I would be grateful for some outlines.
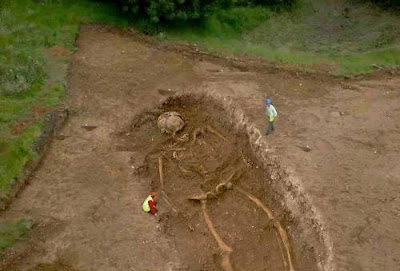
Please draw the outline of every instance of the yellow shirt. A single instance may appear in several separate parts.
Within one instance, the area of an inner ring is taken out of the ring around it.
[[[274,106],[272,104],[268,106],[266,106],[266,113],[269,117],[269,121],[272,122],[274,121],[275,117],[277,117],[277,112]]]
[[[147,212],[151,212],[150,211],[149,201],[153,200],[152,196],[150,194],[145,200],[143,203],[142,207],[143,211]]]

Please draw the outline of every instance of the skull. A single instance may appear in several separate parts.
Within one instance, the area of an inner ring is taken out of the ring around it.
[[[184,127],[185,123],[183,119],[179,113],[175,112],[164,112],[164,113],[160,115],[158,119],[157,124],[162,133],[165,133],[174,135]]]

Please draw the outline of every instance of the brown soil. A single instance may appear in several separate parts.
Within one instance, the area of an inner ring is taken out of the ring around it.
[[[19,135],[23,133],[31,124],[32,122],[32,118],[36,119],[36,120],[43,117],[46,114],[51,111],[51,108],[42,106],[36,106],[31,109],[31,111],[33,116],[29,119],[27,119],[24,121],[17,122],[17,123],[11,126],[10,125],[11,134],[14,135]]]
[[[19,135],[21,134],[29,127],[30,123],[28,122],[17,122],[17,123],[13,125],[10,128],[12,136],[13,135]]]
[[[202,214],[201,201],[189,199],[210,192],[211,196],[207,199],[206,206],[212,222],[224,242],[233,250],[230,257],[234,270],[263,270],[267,267],[277,270],[288,270],[288,262],[295,260],[296,270],[317,270],[315,255],[312,247],[319,244],[310,245],[312,241],[301,240],[301,233],[293,229],[291,234],[297,237],[289,245],[293,248],[288,255],[276,225],[278,220],[288,223],[278,195],[269,189],[271,180],[268,174],[255,158],[251,151],[246,135],[235,130],[223,110],[219,107],[200,99],[194,99],[192,95],[168,100],[158,112],[144,113],[135,120],[132,131],[122,133],[125,144],[146,155],[142,165],[133,163],[134,168],[141,167],[145,169],[140,172],[141,176],[152,183],[152,190],[161,191],[159,172],[159,159],[165,160],[162,164],[164,185],[168,203],[161,194],[161,211],[160,220],[163,232],[173,241],[182,259],[179,267],[185,270],[221,270],[221,252],[209,230]],[[165,111],[178,111],[186,121],[185,129],[179,133],[177,140],[160,134],[155,117]],[[249,192],[266,203],[278,219],[271,220],[263,210],[244,195],[234,189],[216,192],[216,186],[227,181]]]
[[[29,271],[77,271],[77,270],[66,264],[60,263],[56,263],[52,264],[40,264],[35,267],[36,268],[29,269]]]
[[[31,111],[34,117],[35,118],[37,119],[41,117],[45,114],[49,112],[50,110],[51,112],[51,108],[43,106],[36,106],[32,108]]]
[[[28,270],[29,271],[79,271],[75,269],[68,264],[65,263],[60,260],[57,260],[53,263],[42,263]]]
[[[65,47],[60,45],[57,45],[52,47],[47,50],[50,55],[57,57],[67,57],[71,55],[71,53],[69,49]]]
[[[399,197],[400,169],[400,109],[399,76],[384,73],[356,81],[335,79],[327,75],[271,67],[256,59],[226,59],[194,53],[185,47],[163,46],[133,33],[121,32],[102,26],[84,26],[78,41],[79,50],[73,56],[68,83],[72,116],[62,131],[62,140],[54,141],[43,163],[31,178],[30,183],[2,216],[0,221],[25,216],[31,217],[35,225],[28,238],[2,254],[0,266],[1,270],[92,270],[220,270],[224,256],[207,223],[200,203],[187,200],[190,196],[210,190],[236,169],[241,169],[233,178],[234,188],[206,201],[206,211],[217,233],[232,250],[230,258],[234,270],[288,270],[284,244],[278,231],[279,225],[288,233],[295,270],[381,270],[396,271],[400,265]],[[210,125],[227,139],[205,130],[193,145],[189,142],[176,143],[156,129],[155,120],[160,112],[172,109],[182,113],[188,124],[178,137],[187,133],[192,141],[194,128]],[[161,215],[157,218],[142,212],[141,203],[151,190],[159,190],[158,159],[162,153],[165,191],[177,212],[161,197],[158,206]],[[279,114],[276,133],[254,143],[258,129],[262,132],[266,129],[263,101],[267,95],[272,97]],[[237,189],[244,189],[273,211],[276,219],[271,221],[262,209]],[[188,95],[194,97],[201,93],[211,93],[219,98],[213,103],[205,99],[191,100]],[[184,93],[185,99],[174,99],[160,106],[169,96]],[[245,124],[237,125],[238,118],[246,119]],[[175,153],[168,148],[187,148]]]

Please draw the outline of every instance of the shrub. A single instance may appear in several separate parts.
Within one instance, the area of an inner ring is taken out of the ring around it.
[[[372,0],[372,2],[373,2],[384,7],[394,8],[398,8],[399,10],[400,6],[400,0]]]
[[[210,10],[225,9],[235,6],[253,6],[257,5],[270,6],[291,6],[296,0],[114,0],[117,4],[121,6],[122,10],[129,13],[134,16],[140,16],[150,21],[151,23],[156,24],[162,21],[186,21],[200,19],[204,17]]]

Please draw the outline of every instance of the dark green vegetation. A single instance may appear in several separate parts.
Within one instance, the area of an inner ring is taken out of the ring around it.
[[[115,7],[111,5],[83,0],[78,1],[66,0],[41,1],[27,0],[0,0],[0,7],[0,166],[0,198],[8,197],[13,183],[21,176],[23,167],[26,163],[35,158],[36,154],[32,147],[40,134],[44,116],[51,108],[60,104],[64,95],[65,81],[70,52],[74,50],[75,37],[79,31],[80,24],[91,22],[106,22],[121,25],[127,23],[119,15]]]
[[[384,7],[395,8],[400,8],[400,0],[372,0],[372,2],[373,2]]]
[[[0,252],[4,250],[6,248],[11,246],[20,239],[27,234],[27,233],[31,228],[31,222],[27,219],[21,219],[17,221],[5,222],[0,224]]]
[[[203,27],[170,27],[162,28],[159,37],[164,40],[183,40],[193,42],[205,48],[210,52],[228,54],[248,53],[262,56],[269,60],[281,62],[292,62],[301,64],[322,66],[336,74],[345,75],[372,72],[379,68],[383,67],[400,65],[400,15],[390,11],[386,11],[367,1],[351,1],[301,0],[293,9],[279,12],[263,7],[237,7],[226,10],[217,10],[207,17]]]
[[[130,15],[136,17],[140,17],[146,20],[151,24],[156,24],[162,22],[166,22],[170,21],[181,22],[204,19],[207,15],[212,14],[215,10],[226,9],[237,6],[244,6],[248,7],[255,6],[282,7],[289,7],[294,4],[295,0],[114,0],[122,9]]]

